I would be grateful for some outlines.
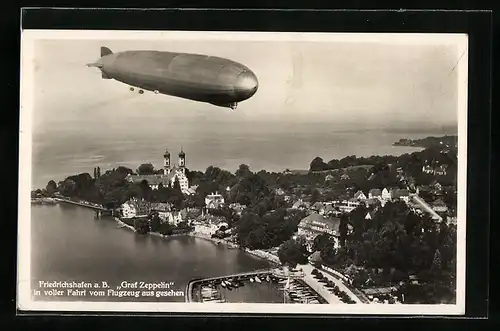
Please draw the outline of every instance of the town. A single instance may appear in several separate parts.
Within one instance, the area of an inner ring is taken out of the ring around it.
[[[313,159],[308,171],[285,170],[279,173],[271,173],[264,170],[253,173],[249,166],[243,164],[233,173],[210,165],[204,172],[188,170],[186,163],[186,153],[180,149],[177,165],[172,165],[169,150],[163,154],[163,168],[157,169],[150,163],[141,164],[136,171],[123,167],[108,170],[101,174],[101,168],[95,167],[93,176],[87,173],[71,176],[58,183],[50,181],[46,187],[32,192],[32,202],[55,198],[112,211],[117,220],[141,234],[154,233],[166,236],[188,234],[205,238],[253,252],[274,262],[294,268],[300,265],[312,265],[315,279],[334,277],[342,282],[358,301],[369,303],[375,302],[434,303],[455,303],[457,199],[457,144],[449,143],[450,135],[444,145],[437,136],[420,151],[398,156],[374,156],[366,158],[351,156],[326,162],[320,157]]]

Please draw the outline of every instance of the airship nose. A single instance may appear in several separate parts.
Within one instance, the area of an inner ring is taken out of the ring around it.
[[[235,84],[235,91],[238,96],[244,100],[249,98],[255,94],[258,88],[258,81],[256,76],[252,71],[247,70],[239,74]]]

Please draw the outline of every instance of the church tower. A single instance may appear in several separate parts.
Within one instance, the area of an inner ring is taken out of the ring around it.
[[[179,154],[179,167],[182,172],[185,173],[185,154],[181,147],[181,150]]]
[[[164,156],[164,175],[166,175],[170,174],[171,169],[170,164],[170,153],[166,149]]]

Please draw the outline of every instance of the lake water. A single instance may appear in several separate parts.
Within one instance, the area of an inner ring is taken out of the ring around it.
[[[119,228],[118,224],[112,219],[95,220],[93,211],[81,207],[64,204],[50,206],[31,206],[32,224],[31,280],[33,289],[39,289],[39,281],[64,281],[107,282],[111,288],[115,288],[123,281],[132,282],[167,283],[174,282],[171,290],[184,292],[190,279],[220,276],[271,267],[268,262],[245,253],[237,249],[233,249],[204,240],[187,236],[167,238],[137,234],[126,228]],[[275,290],[266,290],[267,283],[259,288],[247,286],[232,294],[232,300],[250,302],[282,302],[282,294]],[[184,296],[156,298],[123,298],[109,297],[97,298],[88,296],[82,297],[43,295],[44,290],[38,299],[51,300],[161,301],[170,302],[174,301],[185,302]]]
[[[189,169],[204,171],[210,164],[234,172],[240,164],[248,164],[253,171],[264,169],[278,172],[287,169],[309,169],[309,164],[315,157],[320,156],[326,161],[335,158],[339,159],[349,155],[365,156],[378,155],[397,155],[414,152],[417,148],[392,146],[392,143],[402,138],[423,138],[433,133],[390,133],[379,130],[333,130],[329,124],[309,124],[285,123],[279,124],[253,123],[210,123],[209,128],[202,126],[191,127],[187,125],[159,127],[154,123],[146,127],[132,126],[126,127],[118,121],[117,126],[89,131],[87,126],[65,128],[55,126],[49,131],[33,135],[32,160],[32,188],[44,187],[49,180],[60,181],[70,175],[86,172],[93,174],[93,167],[100,166],[101,170],[110,169],[122,165],[135,170],[142,163],[150,162],[157,168],[162,167],[164,150],[168,147],[171,154],[172,164],[177,164],[177,154],[182,146],[186,154],[186,164]]]

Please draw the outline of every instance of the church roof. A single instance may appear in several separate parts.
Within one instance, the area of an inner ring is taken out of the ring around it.
[[[160,183],[165,186],[169,185],[173,178],[180,173],[182,174],[182,172],[176,171],[179,168],[175,167],[174,167],[171,172],[167,175],[131,175],[128,177],[130,182],[138,183],[143,182],[141,181],[146,180],[149,185],[159,185]]]

